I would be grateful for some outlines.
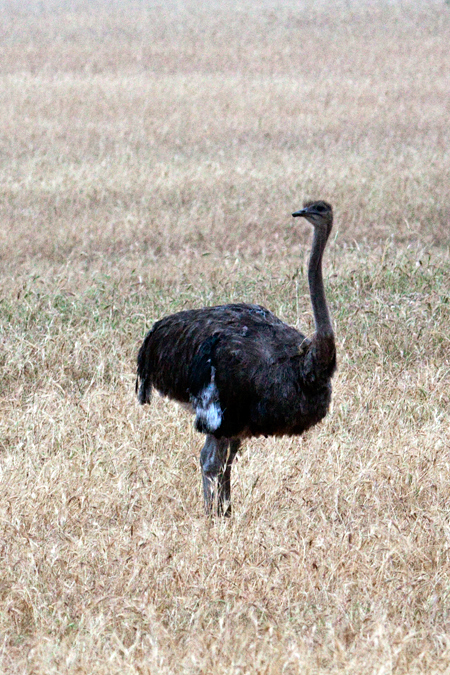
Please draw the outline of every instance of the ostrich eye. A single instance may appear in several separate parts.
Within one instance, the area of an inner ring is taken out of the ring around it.
[[[325,211],[325,207],[321,205],[318,205],[316,208],[316,210],[320,213],[324,212]]]

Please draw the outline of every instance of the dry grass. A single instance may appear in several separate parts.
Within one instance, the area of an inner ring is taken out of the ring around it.
[[[252,673],[441,673],[450,671],[450,392],[449,124],[450,8],[445,2],[340,3],[284,2],[281,7],[268,0],[264,3],[170,4],[154,8],[138,2],[88,3],[3,3],[0,96],[0,365],[0,671],[4,673]],[[154,319],[181,308],[239,299],[264,303],[294,325],[313,328],[305,276],[310,232],[288,217],[306,196],[328,198],[336,207],[337,229],[326,258],[327,289],[339,338],[339,370],[335,380],[333,409],[324,423],[302,438],[248,442],[233,472],[235,516],[229,521],[208,523],[202,514],[198,460],[201,438],[193,432],[191,419],[172,403],[156,398],[151,410],[138,408],[133,397],[134,362],[139,342]]]

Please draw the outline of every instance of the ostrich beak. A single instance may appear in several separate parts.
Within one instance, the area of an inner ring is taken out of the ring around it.
[[[308,208],[304,208],[300,210],[293,213],[292,214],[293,217],[305,217],[308,212]]]

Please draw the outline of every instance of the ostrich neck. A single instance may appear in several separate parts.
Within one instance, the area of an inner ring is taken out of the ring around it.
[[[333,330],[331,320],[326,301],[322,271],[322,259],[328,236],[323,230],[315,229],[308,271],[308,277],[311,300],[315,322],[316,335],[325,336],[333,336]]]

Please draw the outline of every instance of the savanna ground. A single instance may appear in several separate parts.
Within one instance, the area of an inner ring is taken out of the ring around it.
[[[0,340],[0,673],[190,673],[195,674],[450,673],[450,255],[450,48],[450,5],[445,2],[248,2],[184,2],[156,6],[141,2],[2,3],[0,67]],[[300,439],[255,440],[246,444],[233,472],[234,514],[230,520],[208,522],[203,515],[198,458],[202,441],[184,410],[156,396],[150,409],[138,408],[134,398],[135,354],[152,321],[181,308],[239,300],[263,303],[287,321],[312,331],[313,323],[305,274],[311,234],[309,224],[290,219],[305,198],[326,198],[335,205],[336,223],[325,261],[326,288],[337,332],[339,362],[332,409],[324,422]]]

